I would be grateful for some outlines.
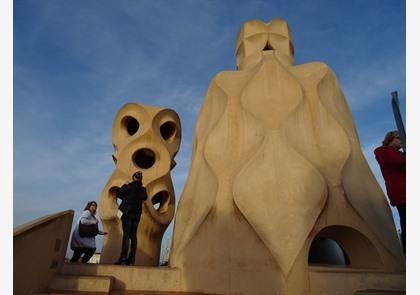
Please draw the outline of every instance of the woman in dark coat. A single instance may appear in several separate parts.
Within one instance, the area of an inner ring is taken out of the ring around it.
[[[392,206],[396,206],[400,216],[401,232],[401,236],[404,252],[405,252],[406,219],[406,158],[404,153],[400,151],[401,147],[401,143],[398,131],[391,131],[386,134],[382,146],[375,149],[374,153],[377,161],[378,161],[384,179],[388,197]]]

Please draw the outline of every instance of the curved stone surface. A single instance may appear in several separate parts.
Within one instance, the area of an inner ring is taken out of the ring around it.
[[[236,50],[237,71],[227,71],[217,74],[211,82],[197,121],[190,171],[177,210],[170,261],[170,266],[182,269],[184,290],[202,291],[226,294],[309,294],[308,255],[312,241],[320,236],[337,240],[352,259],[350,265],[366,260],[364,267],[389,272],[398,272],[404,269],[403,257],[387,201],[364,158],[350,111],[335,75],[325,64],[316,62],[295,66],[293,56],[294,50],[287,23],[280,19],[275,19],[267,24],[259,20],[252,20],[245,23],[239,32]],[[342,237],[348,232],[350,238]],[[351,241],[358,245],[351,247]]]
[[[115,151],[112,156],[116,165],[115,169],[103,190],[99,208],[99,214],[103,222],[104,228],[109,234],[104,236],[104,242],[100,263],[114,263],[120,255],[122,239],[122,226],[115,193],[117,188],[131,181],[133,173],[139,170],[143,172],[143,183],[147,190],[149,198],[143,204],[143,212],[137,233],[138,245],[135,265],[154,266],[159,264],[161,242],[164,232],[174,217],[175,205],[175,196],[170,172],[175,164],[174,158],[180,147],[181,135],[181,127],[179,117],[173,110],[132,103],[128,103],[119,110],[114,121],[112,132],[112,140]]]

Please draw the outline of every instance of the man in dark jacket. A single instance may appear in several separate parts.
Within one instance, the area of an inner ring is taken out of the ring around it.
[[[391,131],[386,134],[382,146],[375,149],[374,153],[377,161],[378,161],[384,179],[388,197],[392,206],[396,206],[399,213],[401,229],[401,238],[404,251],[405,253],[406,217],[406,158],[404,154],[399,151],[401,148],[401,143],[398,131]]]
[[[115,264],[125,264],[127,265],[134,264],[137,246],[137,229],[140,221],[142,210],[142,204],[147,198],[147,193],[145,188],[142,183],[142,172],[139,171],[134,173],[132,178],[133,180],[130,184],[125,184],[117,190],[116,197],[122,200],[119,209],[123,214],[121,218],[123,229],[122,248],[120,256],[118,260]],[[127,258],[130,240],[131,242],[129,255]]]

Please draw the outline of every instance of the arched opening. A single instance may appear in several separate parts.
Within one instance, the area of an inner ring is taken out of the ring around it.
[[[124,130],[131,136],[135,134],[138,130],[140,126],[139,122],[133,117],[131,116],[127,116],[122,119],[121,124]]]
[[[145,169],[147,169],[153,166],[156,160],[156,157],[154,152],[150,149],[146,148],[141,148],[143,149],[140,149],[134,153],[132,159],[135,164],[140,168]]]
[[[344,266],[349,265],[349,261],[347,256],[339,244],[335,241],[331,239],[323,238],[316,238],[313,242],[310,248],[308,259],[308,264],[318,264],[335,265]]]
[[[177,127],[175,123],[170,121],[163,123],[160,127],[160,133],[162,137],[165,141],[171,141],[175,135],[177,130]]]
[[[377,250],[372,242],[361,232],[353,228],[346,226],[336,225],[338,226],[329,226],[321,230],[314,238],[311,244],[308,255],[308,265],[325,265],[337,267],[351,267],[377,269],[382,267],[383,264]]]

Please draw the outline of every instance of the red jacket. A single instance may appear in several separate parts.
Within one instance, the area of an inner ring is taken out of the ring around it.
[[[388,196],[390,200],[390,204],[394,206],[399,204],[406,203],[406,158],[403,153],[398,151],[394,148],[389,146],[382,146],[375,149],[374,153],[377,160],[381,169],[382,174],[384,178],[387,192]]]

